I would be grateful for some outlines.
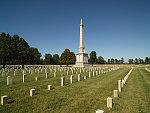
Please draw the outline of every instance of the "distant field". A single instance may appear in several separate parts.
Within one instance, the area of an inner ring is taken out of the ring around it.
[[[2,76],[0,73],[0,96],[8,95],[9,99],[9,104],[4,105],[0,105],[0,113],[6,113],[4,112],[11,113],[9,112],[15,113],[30,112],[30,113],[34,112],[35,113],[39,112],[50,113],[60,113],[58,112],[67,113],[95,113],[96,109],[101,109],[105,111],[105,113],[109,112],[118,113],[134,113],[141,112],[146,113],[150,112],[150,72],[147,72],[144,68],[139,68],[135,67],[133,71],[127,81],[124,87],[122,92],[119,97],[114,99],[114,105],[112,109],[108,109],[106,105],[106,101],[107,97],[113,97],[113,90],[118,88],[118,80],[123,79],[125,75],[129,72],[130,68],[128,67],[122,67],[118,70],[115,70],[107,73],[90,78],[88,78],[88,72],[82,73],[82,80],[83,81],[77,82],[77,74],[74,74],[75,78],[75,83],[70,84],[70,75],[67,75],[66,72],[67,71],[63,72],[65,77],[66,83],[65,87],[60,86],[61,82],[61,74],[59,71],[57,74],[58,77],[54,78],[54,73],[49,71],[50,77],[49,79],[46,79],[44,69],[41,74],[34,73],[32,75],[27,72],[28,80],[26,83],[22,83],[22,74],[21,70],[18,70],[18,74],[15,78],[13,74],[14,70],[6,76],[13,76],[13,84],[8,86],[7,85],[7,77],[2,78]],[[29,91],[34,88],[36,91],[36,95],[32,97],[29,96]],[[48,85],[52,85],[54,89],[50,91],[46,89]],[[40,80],[35,82],[35,76],[38,76]],[[88,80],[84,80],[83,78],[86,74]]]

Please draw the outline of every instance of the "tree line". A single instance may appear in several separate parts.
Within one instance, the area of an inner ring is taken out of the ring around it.
[[[76,60],[76,58],[75,53],[70,51],[69,49],[65,49],[65,50],[60,56],[57,54],[52,55],[49,53],[47,53],[44,55],[44,59],[41,58],[42,55],[41,54],[37,48],[31,47],[28,44],[25,40],[17,35],[10,36],[10,34],[7,34],[3,32],[0,35],[0,65],[3,65],[3,68],[5,68],[5,65],[22,65],[22,67],[23,69],[25,64],[32,65],[38,64],[53,65],[62,65],[64,64],[68,66],[70,64],[75,64]],[[113,58],[106,60],[101,56],[97,56],[95,51],[92,51],[89,55],[89,60],[88,58],[89,63],[94,64],[124,64],[124,58],[118,59]],[[144,60],[140,58],[132,59],[130,59],[128,60],[129,64],[150,64],[150,57],[146,57]]]
[[[38,64],[66,64],[68,67],[68,64],[74,64],[76,60],[76,58],[74,52],[70,52],[70,50],[69,49],[65,49],[65,51],[61,54],[60,58],[58,54],[54,54],[53,56],[50,54],[49,53],[44,55],[45,58],[43,59],[40,57],[42,56],[38,49],[33,47],[30,47],[26,41],[22,38],[17,35],[10,36],[10,34],[7,34],[3,32],[0,35],[0,65],[3,65],[3,68],[5,68],[5,65],[22,65],[22,67],[23,69],[25,64],[31,65]]]
[[[98,56],[98,58],[95,51],[92,51],[90,54],[89,63],[93,64],[91,65],[96,64],[124,64],[125,62],[124,63],[124,58],[123,57],[120,59],[113,58],[106,60],[101,56]],[[138,58],[132,59],[128,59],[128,63],[131,64],[150,64],[150,57],[145,57],[145,59]]]

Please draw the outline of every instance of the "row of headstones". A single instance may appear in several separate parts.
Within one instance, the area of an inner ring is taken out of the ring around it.
[[[18,75],[17,74],[17,70],[14,71],[14,76]],[[29,70],[29,73],[33,74],[34,72],[33,70]],[[41,70],[38,70],[38,74],[39,74],[44,71]],[[22,70],[23,74],[26,74],[26,70]],[[68,71],[67,69],[67,75],[71,74],[70,73],[69,69]],[[48,73],[47,69],[45,69],[45,73]],[[74,70],[72,70],[72,74],[74,74]],[[102,71],[103,74],[103,70],[100,70],[99,71],[100,74],[100,71]],[[80,70],[80,73],[82,73],[82,70]],[[83,69],[83,74],[85,72]],[[37,72],[37,70],[35,68],[36,71],[35,72]],[[85,71],[88,72],[88,71],[89,70]],[[53,71],[56,72],[58,71]],[[95,71],[94,69],[93,71]],[[110,70],[111,70],[111,69],[110,68]],[[97,71],[98,71],[98,70],[97,69]],[[52,72],[52,71],[51,70],[51,72]],[[61,72],[61,71],[60,70],[60,72]],[[77,75],[77,72],[76,73]]]
[[[73,75],[74,71],[76,71],[76,74],[78,70],[79,72],[79,69],[81,74],[83,72],[84,74],[85,70],[85,69],[83,68],[77,69],[79,68],[71,68],[69,69],[68,67],[67,74],[68,76],[71,69]],[[60,71],[58,72],[66,71],[66,68],[61,68],[57,69],[53,69],[55,70],[50,69],[51,72],[55,71],[54,72]],[[88,68],[90,69],[86,69],[86,70],[86,72],[91,71],[99,71],[102,69],[100,68]],[[38,72],[39,75],[42,71],[43,73],[43,69],[39,70],[41,69],[36,70],[38,69],[35,69],[35,72]],[[32,75],[33,71],[31,70],[29,70],[29,74],[31,72]],[[49,72],[47,71],[49,70],[45,69],[45,73]],[[110,68],[110,71],[114,69],[116,68],[112,68],[111,70]],[[105,69],[105,68],[104,67],[104,69]]]
[[[97,70],[96,72],[96,76],[101,74],[106,73],[113,70],[119,69],[120,68],[116,68],[108,71],[104,71],[103,73],[103,69],[101,72],[99,69],[99,74]],[[7,78],[7,85],[11,85],[12,83],[12,78],[13,77],[9,76]],[[25,71],[23,71],[23,83],[27,81],[27,76]],[[46,73],[46,79],[50,78],[49,77],[49,73]],[[57,77],[57,72],[54,72],[54,77]],[[15,70],[14,73],[15,77],[17,73],[17,70]],[[38,80],[40,79],[37,77],[35,77],[36,82]],[[89,78],[91,78],[91,72],[89,72]],[[95,76],[95,72],[93,70],[93,76]],[[78,73],[78,78],[81,78],[79,76],[81,75],[79,74]],[[86,79],[86,76],[84,76],[84,79]],[[69,75],[69,72],[67,71],[68,72],[67,75]],[[60,75],[63,76],[63,74]],[[73,74],[72,76],[74,77]]]
[[[12,78],[13,77],[9,76],[7,78],[7,85],[11,85],[12,83]],[[23,74],[23,83],[26,82],[27,82],[27,75],[25,74]],[[46,73],[46,79],[50,78],[49,77],[49,73]],[[54,73],[54,77],[57,77],[57,73],[55,71]],[[35,77],[36,82],[38,80],[40,79],[37,77]],[[91,78],[91,72],[89,72],[89,78]],[[93,76],[95,76],[95,71],[94,73],[93,71]],[[84,79],[86,79],[86,76],[84,76]],[[99,74],[97,73],[96,73],[97,76]],[[63,76],[63,74],[60,75]],[[78,77],[80,75],[79,73]],[[75,77],[72,75],[71,75],[71,76]],[[103,72],[102,73],[103,75]]]
[[[60,67],[58,68],[53,68],[49,67],[49,68],[51,72],[56,71],[54,72],[60,71],[60,72],[68,70],[69,72],[69,70],[74,71],[78,71],[79,69],[81,74],[83,72],[84,73],[86,69],[86,72],[91,71],[97,71],[101,69],[106,69],[109,67],[96,67],[92,68],[94,67],[90,68],[85,68],[87,69],[83,68],[65,68],[67,67],[63,68],[65,67],[61,68]],[[30,69],[28,68],[24,68],[26,69],[21,71],[25,72],[25,70],[29,71],[29,73],[33,74],[34,73],[33,69],[35,69],[35,74],[37,71],[39,75],[42,71],[43,73],[43,68],[37,68],[34,67]],[[1,74],[1,70],[3,73],[2,74],[3,78],[5,76],[5,72],[6,72],[3,68],[3,71],[1,69],[0,72]],[[15,68],[7,68],[9,69],[5,69],[8,70],[8,74],[10,71],[13,71],[11,70]],[[17,69],[15,69],[14,74],[14,76],[17,75]],[[48,71],[48,68],[44,68],[45,69],[45,73],[49,72]],[[25,73],[24,73],[22,74],[27,74]]]
[[[65,77],[61,77],[61,84],[63,87],[65,84]],[[72,74],[70,77],[70,83],[73,83],[74,81],[74,76]],[[23,75],[23,82],[26,82],[27,80],[27,75]],[[81,81],[81,74],[78,74],[78,81]],[[50,78],[49,77],[49,73],[46,73],[46,79]],[[54,77],[57,77],[57,73],[55,71],[54,73]],[[92,74],[91,76],[91,72],[89,72],[89,78],[91,78]],[[35,80],[39,80],[39,78],[37,77],[35,77]],[[95,72],[93,72],[93,78],[95,76]],[[84,79],[87,79],[87,76],[84,76]],[[98,74],[99,73],[96,73],[96,77]],[[60,75],[63,76],[63,74]],[[102,72],[102,74],[103,74],[103,73]],[[64,85],[62,85],[62,84],[63,84]]]
[[[65,69],[69,68],[73,68],[71,67],[62,67],[59,65],[24,65],[24,68],[27,69],[31,68],[34,69],[38,68],[39,69],[47,68],[52,69],[58,69],[61,68],[59,69],[63,68],[67,68]],[[6,65],[6,68],[4,69],[20,69],[23,67],[20,65]],[[101,68],[105,69],[110,67],[114,67],[112,68],[117,67],[112,65],[113,66],[107,66],[107,67],[103,65],[103,66],[98,67],[100,66],[90,67],[90,69],[94,69],[92,68],[97,69],[101,69]],[[74,68],[77,69],[79,68]]]
[[[8,103],[8,96],[4,95],[6,96],[1,96],[1,104],[3,105]],[[12,78],[13,77],[9,76],[7,78],[7,85],[12,84]],[[64,86],[65,84],[65,77],[61,77],[61,86]],[[35,94],[35,89],[30,89],[30,96],[34,96]],[[74,77],[72,74],[70,77],[70,83],[73,84],[74,82]],[[23,75],[23,82],[26,82],[27,80],[27,75]],[[52,90],[52,88],[53,90],[52,85],[48,85],[48,90]],[[81,74],[78,74],[78,81],[81,81]],[[89,72],[89,78],[91,78],[91,72]],[[49,75],[49,74],[47,72],[46,77],[47,79]],[[84,79],[87,79],[87,76],[84,76]],[[109,101],[110,101],[110,99],[106,99]],[[37,76],[36,79],[37,80],[38,80]]]
[[[146,67],[145,66],[145,70],[149,72],[150,72],[150,70]]]
[[[4,76],[8,75],[9,71],[7,74],[5,71],[2,71],[2,77],[6,77]],[[17,70],[14,71],[14,76],[18,75],[17,74]],[[12,71],[11,69],[10,73]]]
[[[61,86],[64,86],[65,84],[65,77],[61,77]],[[74,80],[74,76],[72,74],[70,77],[70,83],[73,84]],[[81,81],[81,74],[78,74],[78,82]],[[96,71],[96,76],[99,75],[100,75],[100,72],[98,75],[98,71]],[[89,78],[91,78],[91,72],[89,72]],[[95,72],[93,72],[93,78],[95,76]],[[87,76],[84,76],[84,79],[87,79]],[[106,71],[105,73],[109,72],[110,71]],[[118,67],[117,69],[119,69]],[[115,70],[116,70],[116,69],[115,68]],[[102,72],[102,74],[103,74],[103,73]]]
[[[130,71],[128,73],[124,78],[123,80],[118,80],[118,90],[114,90],[113,92],[114,98],[119,97],[119,91],[121,94],[121,92],[126,81],[131,73],[133,69],[133,66]],[[108,97],[107,100],[107,106],[108,108],[112,108],[114,103],[113,102],[113,98],[112,97]]]
[[[55,70],[50,69],[50,72],[58,72],[56,71],[60,72],[64,71],[65,73],[66,69],[67,68],[60,69],[62,68],[58,69],[53,69]],[[76,72],[79,71],[79,69],[73,68],[69,69],[68,67],[67,73],[69,73],[71,69],[72,73],[74,73],[75,70]],[[44,69],[35,69],[35,73],[39,72],[37,73],[39,74],[44,71],[42,70]],[[98,71],[98,69],[86,69],[86,72],[91,71]],[[83,73],[85,72],[85,69],[82,69],[80,68],[80,73],[84,72]],[[29,69],[29,73],[33,74],[34,71],[31,69]],[[49,72],[48,71],[48,69],[45,69],[45,73]],[[100,70],[100,69],[99,68],[99,70]]]

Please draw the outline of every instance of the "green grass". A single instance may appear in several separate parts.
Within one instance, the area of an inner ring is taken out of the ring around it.
[[[115,99],[115,105],[111,111],[111,112],[116,113],[150,113],[150,73],[148,72],[143,68],[144,69],[138,68],[140,69],[135,68],[128,79],[127,83],[123,89],[123,91],[118,99]]]
[[[42,112],[47,113],[52,112],[57,113],[61,112],[68,113],[95,113],[96,109],[101,109],[105,111],[105,113],[109,112],[130,113],[135,113],[139,111],[148,112],[149,110],[148,104],[150,105],[149,101],[150,99],[149,91],[150,87],[150,73],[149,73],[143,69],[134,69],[131,75],[128,79],[126,84],[119,98],[113,100],[115,103],[112,109],[108,109],[106,106],[106,101],[107,97],[113,97],[113,90],[118,88],[117,84],[119,79],[123,79],[125,75],[129,72],[130,68],[124,68],[93,77],[83,81],[83,77],[89,73],[82,73],[82,81],[77,82],[77,76],[78,75],[74,74],[75,78],[75,83],[70,84],[70,75],[68,76],[63,72],[65,76],[66,84],[64,87],[60,86],[61,76],[60,78],[61,73],[58,71],[58,77],[54,78],[52,73],[50,73],[50,78],[46,80],[44,71],[40,74],[35,73],[32,75],[27,73],[28,78],[28,82],[22,84],[22,75],[21,71],[18,71],[18,75],[14,77],[13,75],[13,71],[8,74],[8,75],[13,77],[13,84],[8,86],[6,84],[6,77],[2,78],[0,74],[0,96],[8,95],[9,99],[9,104],[5,105],[0,105],[0,113],[5,113],[5,112],[9,113],[11,112],[15,113],[22,112],[35,112],[33,113]],[[36,95],[32,97],[29,96],[29,90],[33,88],[37,89],[36,90]],[[50,91],[47,90],[47,86],[51,84],[55,88]],[[37,75],[41,80],[37,81],[34,80]]]

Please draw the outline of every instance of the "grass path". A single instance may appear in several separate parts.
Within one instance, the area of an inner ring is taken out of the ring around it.
[[[118,99],[115,99],[115,105],[112,110],[113,113],[150,113],[150,73],[145,70],[146,69],[141,69],[135,68],[128,79],[127,83],[123,89],[123,91]]]

